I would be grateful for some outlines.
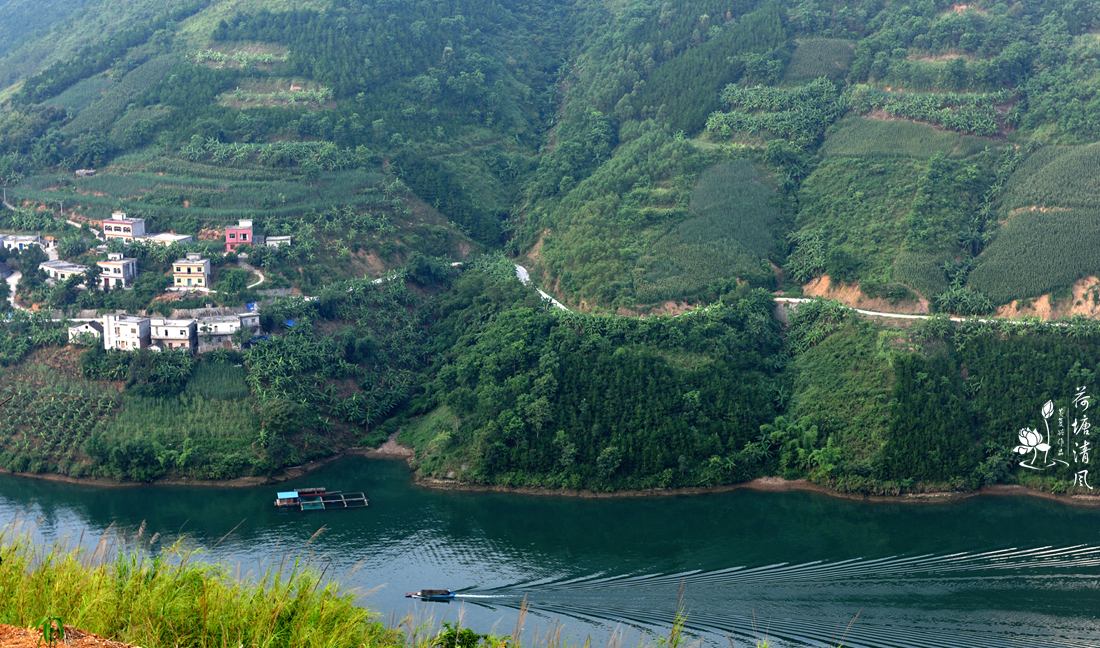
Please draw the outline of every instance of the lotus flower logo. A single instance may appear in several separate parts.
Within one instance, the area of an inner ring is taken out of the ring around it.
[[[1044,436],[1037,430],[1024,427],[1019,432],[1019,445],[1014,448],[1015,452],[1024,456],[1030,452],[1034,453],[1029,462],[1023,460],[1019,465],[1034,470],[1039,470],[1049,467],[1048,456],[1051,446],[1044,441]],[[1054,415],[1054,405],[1052,400],[1048,400],[1041,409],[1048,439],[1050,435],[1049,420]],[[1038,452],[1044,452],[1044,458],[1042,465],[1038,465]]]
[[[1016,446],[1014,450],[1019,454],[1024,455],[1030,452],[1034,452],[1034,456],[1031,459],[1031,463],[1023,462],[1020,465],[1030,468],[1035,469],[1039,468],[1035,465],[1039,452],[1044,452],[1044,458],[1051,447],[1049,444],[1043,442],[1043,436],[1036,430],[1029,428],[1024,428],[1019,431],[1019,440],[1021,445]]]

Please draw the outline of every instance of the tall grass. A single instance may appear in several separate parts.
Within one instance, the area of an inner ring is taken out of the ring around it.
[[[355,606],[355,592],[342,590],[328,579],[327,569],[308,560],[284,560],[246,581],[233,577],[225,566],[199,562],[200,555],[180,542],[154,553],[150,548],[158,538],[145,538],[142,528],[128,543],[123,535],[108,529],[92,551],[64,539],[46,547],[34,540],[32,525],[19,521],[0,529],[0,593],[0,622],[26,627],[43,617],[61,617],[66,623],[108,638],[149,647],[188,646],[196,648],[221,648],[229,646],[316,648],[384,647],[401,645],[400,632],[387,629],[374,612]]]
[[[247,370],[243,367],[224,364],[212,364],[204,363],[197,366],[186,388],[186,393],[193,393],[206,398],[214,398],[224,400],[233,400],[247,398],[250,392],[246,382]]]

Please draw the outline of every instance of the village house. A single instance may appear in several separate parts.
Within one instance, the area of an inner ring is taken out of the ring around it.
[[[105,219],[102,221],[103,233],[107,240],[118,239],[128,243],[132,241],[136,238],[145,238],[145,223],[144,219],[135,219],[129,218],[124,212],[114,212],[110,219]]]
[[[22,250],[26,249],[32,245],[36,245],[42,249],[46,249],[46,242],[41,236],[35,235],[0,235],[0,243],[5,248],[10,250],[14,249],[18,250]]]
[[[249,312],[236,315],[240,320],[241,326],[249,329],[254,334],[260,332],[260,317],[258,313],[254,312]]]
[[[170,290],[184,290],[197,288],[208,289],[210,285],[211,275],[211,263],[209,259],[203,259],[200,253],[188,253],[184,259],[176,260],[173,265],[173,283]]]
[[[112,288],[120,288],[127,289],[131,288],[138,272],[136,259],[126,257],[121,253],[109,253],[107,260],[97,262],[97,266],[102,269],[99,280],[103,290],[108,291]]]
[[[124,314],[116,314],[104,316],[103,332],[104,348],[108,350],[112,349],[133,350],[149,347],[151,339],[150,334],[150,319],[146,317],[135,316]]]
[[[172,233],[158,233],[146,237],[145,240],[151,243],[159,244],[167,247],[175,243],[188,243],[193,241],[193,237],[189,235],[176,234]]]
[[[93,176],[97,173],[95,169],[79,169],[75,171],[76,178],[81,178]]]
[[[68,340],[70,344],[75,343],[87,343],[93,340],[97,342],[103,338],[103,325],[97,322],[84,322],[68,328]]]
[[[200,353],[221,348],[229,350],[240,350],[240,345],[237,341],[236,336],[241,329],[247,330],[249,339],[258,332],[260,325],[258,313],[241,313],[243,314],[202,317],[198,318],[198,349]]]
[[[292,241],[292,236],[267,236],[265,242],[268,247],[290,246]]]
[[[196,347],[196,321],[192,319],[182,320],[155,318],[150,321],[151,327],[151,342],[156,347],[169,350],[176,349],[184,349],[194,354]]]
[[[233,315],[200,317],[198,321],[198,349],[201,353],[221,348],[229,350],[239,348],[234,339],[234,335],[241,327],[240,319]]]
[[[39,264],[39,268],[47,274],[49,278],[59,282],[64,281],[75,275],[82,275],[86,273],[91,269],[87,266],[62,260],[51,260]],[[82,281],[80,285],[85,285]]]
[[[240,245],[251,245],[253,242],[253,222],[250,220],[240,220],[237,227],[226,227],[226,251],[230,252]]]

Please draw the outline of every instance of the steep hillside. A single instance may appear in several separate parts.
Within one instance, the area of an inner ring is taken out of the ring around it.
[[[197,475],[276,470],[291,459],[378,440],[399,428],[416,444],[424,473],[462,472],[470,481],[599,488],[713,484],[764,474],[804,475],[847,490],[890,492],[925,484],[966,488],[1007,478],[1016,431],[1030,419],[997,412],[1057,399],[1095,378],[1090,326],[1001,328],[936,320],[906,333],[862,324],[834,306],[811,305],[782,337],[768,293],[831,289],[903,307],[974,316],[1045,293],[1085,301],[1084,279],[1099,274],[1096,188],[1100,9],[1070,0],[999,3],[666,0],[449,0],[429,4],[378,0],[183,0],[166,3],[90,0],[46,16],[9,0],[0,55],[0,182],[12,208],[0,213],[2,232],[54,236],[61,259],[91,265],[103,258],[86,229],[117,209],[146,219],[150,230],[193,235],[198,241],[173,247],[129,246],[144,272],[132,291],[79,291],[77,279],[51,282],[38,270],[44,251],[0,251],[0,261],[19,273],[16,304],[31,308],[152,311],[259,302],[274,289],[295,295],[263,306],[264,325],[275,336],[242,355],[201,362],[91,352],[69,382],[45,380],[36,354],[63,343],[63,331],[43,316],[22,312],[0,323],[0,358],[11,380],[41,381],[45,394],[81,393],[97,399],[87,425],[68,425],[60,438],[4,439],[0,463],[51,469],[75,462],[92,473],[138,479],[169,471]],[[211,256],[216,292],[167,302],[168,262],[189,251]],[[224,442],[187,455],[185,431],[168,425],[140,436],[135,420],[184,411],[204,425],[221,420]],[[293,246],[223,254],[219,242],[228,223],[252,218],[259,234],[292,236]],[[65,411],[22,394],[38,419],[19,418],[20,430],[89,410],[68,398]],[[534,282],[574,310],[557,313],[516,280],[515,260],[529,267]],[[1053,352],[1064,377],[1047,372],[1041,396],[1024,392]],[[629,318],[706,306],[676,320]],[[238,417],[220,416],[226,400],[250,404]]]

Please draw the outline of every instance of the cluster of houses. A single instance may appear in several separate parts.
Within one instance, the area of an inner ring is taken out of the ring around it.
[[[174,243],[185,243],[193,241],[192,236],[169,233],[146,235],[144,219],[128,217],[124,212],[114,212],[111,218],[101,221],[104,240],[119,240],[126,244],[139,240],[168,246]],[[185,258],[173,262],[173,279],[168,291],[209,291],[211,282],[211,261],[196,253],[188,253]],[[96,264],[101,270],[96,287],[108,290],[131,288],[138,273],[137,260],[120,253],[109,253],[107,259]],[[254,235],[252,220],[241,220],[236,227],[227,227],[225,235],[226,252],[230,252],[243,245],[290,246],[293,237]],[[82,275],[91,270],[89,266],[62,260],[49,260],[39,266],[51,280],[63,281],[74,275]],[[33,244],[48,250],[55,242],[37,235],[0,235],[0,246],[10,249],[24,250]],[[82,281],[81,286],[88,287]]]
[[[173,283],[169,286],[169,290],[208,290],[211,279],[211,262],[198,253],[188,253],[185,258],[176,260],[173,264]],[[109,253],[107,259],[96,263],[101,270],[96,286],[105,291],[131,288],[138,272],[136,259],[126,257],[123,253]],[[54,281],[63,281],[75,275],[83,275],[89,271],[91,267],[62,260],[50,260],[38,265]]]
[[[260,319],[258,313],[249,312],[232,315],[220,315],[187,319],[155,318],[123,314],[104,315],[102,323],[94,321],[81,323],[68,328],[69,342],[82,342],[90,337],[101,339],[105,349],[134,350],[148,348],[156,350],[183,350],[193,353],[201,353],[217,349],[240,350],[239,331],[246,330],[250,338],[260,333]]]
[[[165,233],[147,235],[145,229],[145,220],[138,218],[129,218],[124,212],[114,212],[110,218],[102,221],[103,236],[108,240],[116,239],[127,243],[138,240],[165,245],[190,242],[194,239],[188,235]],[[290,245],[292,241],[291,236],[273,236],[253,235],[253,222],[249,220],[240,220],[237,226],[226,227],[225,238],[226,252],[231,252],[242,245],[277,247],[281,245]]]

